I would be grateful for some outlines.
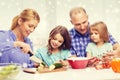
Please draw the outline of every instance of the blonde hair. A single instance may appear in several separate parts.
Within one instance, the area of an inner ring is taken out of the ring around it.
[[[22,21],[26,22],[24,21],[32,20],[33,19],[38,21],[39,22],[40,22],[40,18],[39,15],[35,10],[31,9],[27,9],[23,10],[20,14],[20,15],[15,16],[12,21],[11,30],[13,30],[17,27],[18,23],[18,19],[21,18],[22,20]]]
[[[71,18],[73,14],[81,13],[85,13],[87,16],[86,10],[82,7],[76,7],[72,9],[71,9],[69,13],[70,18]]]
[[[109,35],[107,27],[105,23],[101,21],[97,22],[91,25],[90,28],[90,32],[91,30],[98,31],[99,34],[101,39],[103,39],[104,42],[108,42],[109,38]]]

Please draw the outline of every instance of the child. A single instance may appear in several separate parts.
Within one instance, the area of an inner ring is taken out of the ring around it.
[[[63,64],[64,65],[68,65],[68,63],[66,59],[71,56],[69,49],[70,49],[71,38],[70,38],[68,30],[64,27],[60,25],[56,27],[50,32],[49,37],[48,43],[47,47],[41,48],[36,51],[35,55],[31,57],[32,60],[36,62],[35,60],[37,57],[37,60],[40,59],[42,60],[38,62],[42,62],[42,61],[48,66],[52,65],[54,63],[59,62]]]
[[[105,23],[101,22],[98,22],[96,23],[92,25],[91,24],[90,30],[90,34],[91,38],[90,36],[92,42],[88,44],[86,51],[87,51],[87,57],[97,57],[101,58],[104,54],[109,52],[113,50],[112,44],[108,42],[109,38],[107,27]]]
[[[103,60],[103,56],[107,54],[105,53],[108,53],[112,51],[113,51],[113,49],[112,44],[108,42],[109,38],[107,27],[105,23],[100,21],[101,22],[97,22],[90,26],[90,37],[92,42],[88,44],[87,49],[86,47],[87,57],[91,58],[92,57],[96,57],[101,60],[102,58]]]

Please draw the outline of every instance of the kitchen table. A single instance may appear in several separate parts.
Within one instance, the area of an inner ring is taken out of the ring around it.
[[[36,73],[34,74],[28,73],[21,71],[16,80],[120,80],[120,73],[114,73],[111,68],[109,69],[96,70],[95,68],[91,68],[79,69],[72,69],[70,68],[66,71],[53,72],[47,73],[43,73],[39,74],[41,73]]]

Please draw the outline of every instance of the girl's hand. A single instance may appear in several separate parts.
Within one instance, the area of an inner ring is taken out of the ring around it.
[[[66,60],[60,60],[60,61],[64,66],[68,66],[69,64],[70,63]]]
[[[104,55],[109,56],[114,56],[115,54],[113,51],[112,52],[108,52]]]
[[[107,57],[106,56],[110,58],[114,58],[119,56],[118,55],[116,51],[110,51],[112,52],[108,52],[103,56]]]
[[[40,64],[36,63],[34,63],[34,67],[37,68],[38,68]]]
[[[20,41],[16,41],[15,43],[14,41],[14,47],[20,47],[24,54],[25,53],[31,52],[32,54],[32,51],[30,47],[30,45]]]
[[[102,56],[102,59],[105,61],[111,61],[115,56],[116,58],[116,53],[113,51],[109,52],[105,53],[106,54]]]

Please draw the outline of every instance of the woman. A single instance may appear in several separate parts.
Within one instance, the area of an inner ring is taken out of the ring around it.
[[[2,54],[0,58],[0,63],[19,63],[23,65],[23,67],[32,67],[34,65],[29,58],[30,56],[29,54],[25,54],[25,53],[32,52],[33,48],[32,43],[28,37],[35,29],[40,21],[40,19],[39,15],[35,10],[31,9],[26,9],[24,10],[20,13],[20,14],[13,18],[12,25],[11,24],[11,29],[7,31],[0,31],[0,51]]]

